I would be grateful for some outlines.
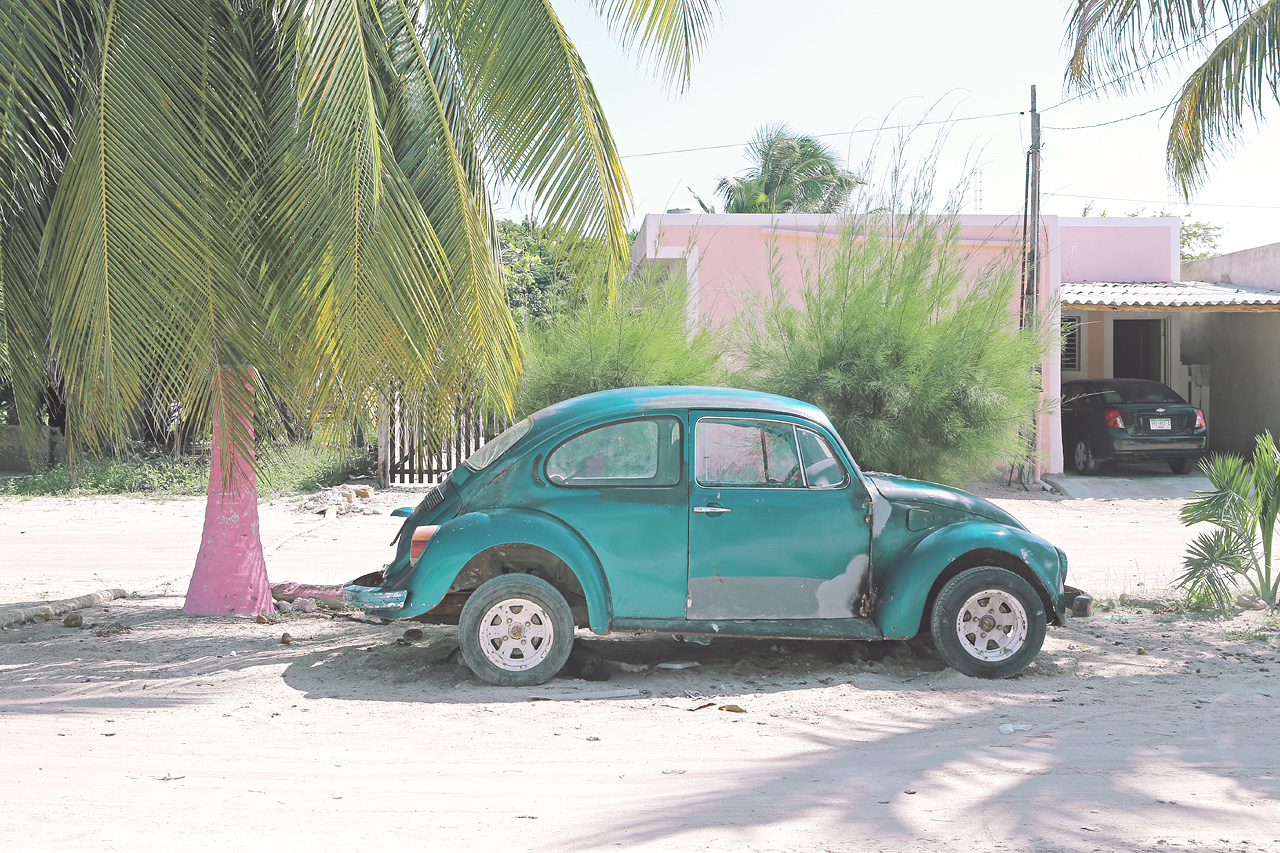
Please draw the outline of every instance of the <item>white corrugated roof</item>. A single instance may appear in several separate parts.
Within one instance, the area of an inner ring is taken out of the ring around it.
[[[1064,306],[1079,307],[1093,306],[1104,307],[1147,307],[1173,309],[1208,308],[1230,306],[1258,306],[1257,310],[1280,310],[1280,290],[1245,286],[1214,282],[1187,281],[1166,282],[1070,282],[1061,284],[1061,301]]]

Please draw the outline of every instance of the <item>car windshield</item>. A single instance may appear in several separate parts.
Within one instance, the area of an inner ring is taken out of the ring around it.
[[[465,460],[463,464],[472,471],[480,471],[492,464],[531,429],[531,421],[528,417],[509,428],[495,438],[487,442],[478,450]]]
[[[1134,381],[1135,382],[1098,383],[1097,387],[1100,394],[1102,402],[1114,404],[1125,403],[1181,403],[1185,402],[1181,397],[1165,385],[1156,382]]]

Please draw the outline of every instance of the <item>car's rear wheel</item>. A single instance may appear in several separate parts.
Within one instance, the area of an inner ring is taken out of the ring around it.
[[[938,594],[931,616],[931,630],[934,643],[944,660],[955,669],[966,675],[987,678],[1005,678],[1016,674],[1026,667],[1041,649],[1047,631],[1047,620],[1043,604],[1029,583],[1014,573],[998,567],[981,567],[967,570],[948,581]]]
[[[1079,437],[1074,444],[1071,458],[1073,469],[1077,474],[1094,474],[1098,468],[1098,462],[1094,456],[1088,441],[1083,437]]]
[[[1177,458],[1169,460],[1168,464],[1171,472],[1175,474],[1185,474],[1192,469],[1192,461],[1188,458]]]
[[[526,574],[509,574],[493,578],[480,586],[465,602],[459,618],[459,643],[463,660],[478,678],[491,684],[503,686],[521,686],[541,684],[555,675],[565,664],[573,645],[573,621],[570,609],[562,595],[546,580]]]

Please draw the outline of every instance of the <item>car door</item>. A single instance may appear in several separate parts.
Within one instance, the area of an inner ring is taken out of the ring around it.
[[[860,599],[867,591],[870,544],[866,491],[828,435],[813,425],[778,416],[755,416],[705,411],[691,413],[688,592],[685,617],[692,620],[849,618],[858,612]]]
[[[595,553],[606,573],[614,618],[680,619],[685,607],[688,486],[683,459],[685,444],[682,418],[676,414],[658,413],[592,426],[570,436],[547,453],[543,471],[545,482],[542,503],[532,505],[555,516],[574,529]]]
[[[1073,382],[1062,385],[1061,429],[1066,453],[1070,454],[1073,445],[1077,437],[1086,430],[1086,422],[1092,399],[1089,395],[1092,390],[1085,382]]]

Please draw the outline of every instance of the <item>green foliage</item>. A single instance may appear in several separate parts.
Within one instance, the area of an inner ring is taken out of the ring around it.
[[[582,270],[581,255],[600,254],[604,247],[597,242],[585,245],[572,243],[563,231],[525,219],[521,225],[507,219],[499,222],[500,259],[503,269],[508,302],[521,328],[531,321],[542,322],[567,306],[573,295]]]
[[[721,178],[715,190],[723,200],[725,213],[833,213],[841,210],[860,181],[846,169],[833,149],[813,137],[792,132],[785,124],[763,126],[746,148],[753,165],[739,176]],[[706,212],[711,212],[699,197],[700,204]]]
[[[686,311],[686,282],[683,275],[667,275],[663,268],[651,265],[632,275],[619,287],[613,301],[589,291],[581,302],[553,314],[546,322],[528,326],[524,331],[525,375],[517,400],[517,418],[559,401],[595,391],[634,386],[719,384],[722,345],[714,333],[703,326],[689,332]]]
[[[0,478],[0,494],[28,496],[83,496],[140,493],[163,495],[204,495],[208,487],[209,465],[207,460],[128,462],[96,459],[82,461],[73,468],[61,464],[43,469],[34,474]]]
[[[500,282],[491,183],[527,197],[548,223],[579,240],[606,245],[608,281],[620,280],[629,256],[624,222],[630,194],[622,164],[591,81],[557,14],[545,0],[388,0],[376,3],[288,0],[86,0],[0,3],[0,259],[0,378],[12,384],[28,444],[36,440],[38,395],[50,384],[64,392],[69,451],[94,455],[124,442],[143,413],[164,421],[176,403],[191,430],[218,420],[233,451],[249,452],[254,438],[282,431],[271,408],[244,388],[265,389],[307,427],[319,418],[372,424],[394,383],[402,404],[442,414],[483,387],[509,406],[521,368],[518,339]],[[594,5],[616,37],[677,85],[683,84],[715,18],[715,0],[602,0]]]
[[[1010,306],[1017,303],[1018,273],[1011,255],[977,270],[967,268],[955,208],[963,192],[953,192],[940,216],[932,215],[936,149],[913,174],[903,166],[900,148],[878,191],[864,191],[857,213],[844,220],[839,232],[819,241],[813,256],[801,259],[808,273],[797,304],[771,274],[771,296],[742,310],[735,333],[739,370],[735,383],[809,401],[824,409],[862,466],[932,480],[960,482],[1026,456],[1025,441],[1018,433],[1035,412],[1040,394],[1035,372],[1046,350],[1042,328],[1019,329]]]
[[[209,484],[209,459],[198,457],[174,461],[166,458],[131,461],[111,460],[86,460],[72,468],[62,464],[42,469],[34,474],[0,478],[0,495],[35,496],[84,496],[122,494],[147,494],[160,496],[205,495]],[[305,493],[346,482],[353,477],[370,476],[371,469],[367,454],[353,451],[340,452],[319,445],[295,444],[275,449],[264,458],[260,467],[260,492],[266,496]]]
[[[1273,574],[1272,565],[1274,531],[1280,510],[1280,451],[1268,430],[1258,437],[1252,457],[1246,460],[1234,454],[1218,455],[1202,464],[1202,469],[1214,487],[1212,491],[1200,492],[1183,507],[1182,516],[1183,524],[1211,523],[1218,529],[1200,534],[1192,541],[1184,558],[1184,572],[1175,583],[1191,595],[1211,602],[1217,609],[1224,610],[1230,607],[1235,589],[1243,583],[1266,604],[1275,609],[1280,598],[1280,576]]]
[[[1225,227],[1183,217],[1180,221],[1180,260],[1184,262],[1216,256],[1219,252],[1219,242]]]

